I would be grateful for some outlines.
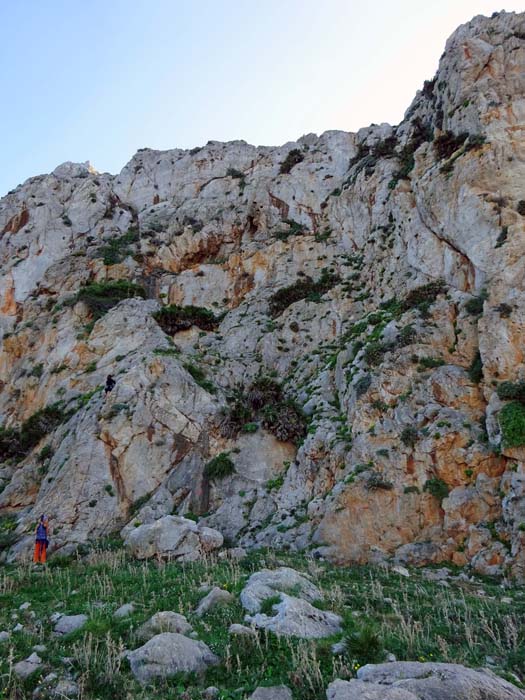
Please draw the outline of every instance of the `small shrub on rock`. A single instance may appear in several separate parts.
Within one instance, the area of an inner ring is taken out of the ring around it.
[[[132,227],[126,233],[121,236],[109,240],[96,252],[103,257],[103,261],[105,265],[113,265],[122,262],[125,258],[133,253],[132,245],[139,241],[139,231],[136,227]]]
[[[211,480],[224,478],[235,472],[234,464],[227,452],[222,452],[207,463],[204,469],[204,473],[207,478]]]
[[[499,384],[496,390],[498,397],[503,400],[516,400],[525,404],[525,381],[512,382],[508,381],[504,381]]]
[[[475,383],[479,383],[483,377],[483,367],[481,355],[479,349],[475,355],[468,369],[469,378]]]
[[[338,277],[324,270],[319,280],[315,281],[311,278],[307,276],[298,280],[293,284],[278,290],[270,297],[269,304],[270,315],[274,318],[278,316],[287,308],[292,304],[303,299],[316,302],[320,300],[321,296],[332,289],[339,281]]]
[[[187,306],[170,305],[161,308],[158,312],[154,313],[153,317],[167,335],[173,335],[180,331],[189,329],[194,326],[206,331],[214,330],[219,325],[219,319],[209,310],[205,308],[191,305]]]
[[[433,496],[440,502],[449,495],[449,489],[446,483],[442,479],[438,478],[431,478],[424,483],[423,491],[430,493]]]
[[[250,386],[247,392],[247,399],[252,409],[256,412],[269,404],[274,404],[280,402],[282,398],[282,389],[279,383],[270,377],[262,375],[257,378]]]
[[[405,312],[411,309],[419,307],[423,304],[430,304],[434,303],[439,295],[445,292],[447,288],[444,280],[438,280],[418,287],[410,291],[401,304],[402,311]]]
[[[146,294],[144,288],[127,280],[119,280],[115,281],[89,284],[81,288],[77,293],[75,300],[84,302],[89,309],[94,319],[99,319],[115,306],[121,301],[128,298],[139,297],[145,298]]]
[[[414,447],[419,437],[419,433],[418,433],[417,429],[411,426],[407,426],[402,430],[400,437],[402,443],[406,446],[410,447]]]
[[[361,397],[367,392],[370,387],[372,381],[372,377],[370,373],[367,373],[360,377],[355,384],[355,390],[357,399]]]
[[[296,165],[304,160],[304,156],[300,149],[295,148],[295,149],[290,150],[285,159],[282,163],[280,167],[280,174],[288,174]]]
[[[287,400],[274,405],[268,405],[263,412],[263,426],[276,437],[279,441],[289,441],[297,444],[306,434],[306,420],[304,415],[300,408],[292,400]]]
[[[482,292],[481,294],[470,299],[466,302],[465,306],[465,310],[471,315],[478,316],[482,314],[483,312],[484,301],[487,299],[487,292]]]
[[[369,474],[367,478],[365,485],[368,490],[390,490],[393,488],[393,484],[389,481],[385,479],[383,475],[378,472],[374,471]]]
[[[64,411],[60,403],[56,403],[39,410],[24,422],[19,429],[11,428],[0,428],[0,462],[12,458],[19,461],[29,454],[41,439],[53,431],[71,415]]]
[[[525,445],[525,405],[519,401],[512,401],[504,406],[500,412],[498,417],[499,423],[502,433],[502,441],[503,447],[520,447]]]

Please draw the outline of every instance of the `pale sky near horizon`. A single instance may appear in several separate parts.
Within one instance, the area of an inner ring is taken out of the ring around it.
[[[139,148],[190,148],[214,140],[242,139],[257,145],[279,145],[308,133],[336,129],[354,131],[371,123],[398,123],[424,80],[433,77],[446,40],[456,27],[478,14],[489,15],[498,10],[525,10],[521,3],[507,0],[503,9],[495,0],[379,0],[364,3],[351,0],[45,0],[0,0],[0,93],[4,101],[0,109],[0,196],[30,176],[53,170],[60,162],[90,160],[99,171],[118,172]]]

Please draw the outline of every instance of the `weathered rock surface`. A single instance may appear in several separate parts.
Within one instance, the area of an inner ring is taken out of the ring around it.
[[[40,668],[42,664],[41,658],[34,652],[25,660],[20,661],[16,663],[13,667],[14,672],[19,678],[24,679],[28,678],[29,676]]]
[[[399,126],[373,125],[353,134],[333,130],[273,148],[211,141],[196,150],[139,151],[118,175],[99,174],[88,164],[64,163],[49,174],[31,178],[0,200],[0,425],[16,432],[32,415],[43,419],[34,443],[0,449],[0,510],[16,517],[15,543],[2,558],[22,558],[31,554],[33,522],[43,510],[61,526],[52,539],[56,552],[122,529],[124,538],[172,513],[196,517],[242,547],[266,546],[308,549],[335,562],[396,561],[420,565],[450,560],[483,573],[525,574],[525,430],[508,436],[509,410],[521,426],[523,409],[497,391],[503,381],[524,381],[525,291],[523,268],[525,221],[524,165],[525,15],[501,12],[489,18],[479,16],[458,28],[448,41],[436,75],[418,92]],[[213,322],[162,328],[154,315],[166,304],[202,306],[217,316]],[[254,378],[272,373],[281,381],[281,400],[266,396],[255,411],[247,398]],[[138,285],[110,301],[101,313],[85,284],[109,285],[117,280]],[[290,401],[297,402],[309,423],[294,436],[290,434]],[[211,475],[205,465],[224,452],[234,466],[221,474]],[[116,388],[105,400],[100,390],[109,372],[117,378]]]
[[[270,686],[268,687],[259,687],[249,696],[249,700],[292,700],[292,691],[286,686]]]
[[[185,561],[195,561],[204,555],[221,547],[223,543],[223,538],[220,532],[198,524],[193,521],[182,517],[167,515],[150,524],[141,525],[127,534],[125,544],[131,554],[138,559],[145,559],[157,556]]]
[[[161,611],[154,614],[151,618],[138,628],[137,635],[140,639],[148,640],[157,635],[168,632],[170,633],[189,634],[193,629],[191,625],[183,615],[170,611]]]
[[[79,614],[77,615],[61,615],[54,626],[54,633],[60,635],[66,635],[71,633],[84,626],[88,619],[87,615],[83,614]]]
[[[135,611],[135,607],[134,603],[126,603],[119,607],[114,613],[114,617],[118,618],[122,618],[126,617],[130,615]]]
[[[215,607],[231,602],[234,598],[230,592],[219,588],[220,587],[213,587],[210,591],[199,603],[195,611],[195,614],[200,617],[204,615]]]
[[[322,599],[322,595],[318,588],[304,575],[288,567],[281,567],[273,570],[265,569],[251,575],[240,595],[241,604],[250,613],[258,613],[263,601],[274,596],[278,593],[293,593],[294,596],[302,598],[310,602]]]
[[[255,627],[268,630],[278,635],[287,636],[294,636],[304,638],[323,638],[339,633],[341,629],[341,618],[332,612],[320,610],[304,600],[292,597],[285,594],[280,594],[281,602],[273,605],[274,615],[272,616],[261,613],[246,617],[246,621],[252,623]]]
[[[145,645],[127,654],[133,675],[141,682],[147,682],[155,678],[165,678],[180,672],[201,672],[211,665],[217,664],[219,660],[217,656],[213,654],[207,645],[200,641],[196,641],[180,634],[174,633],[163,633],[153,637]]]
[[[525,693],[513,685],[485,669],[481,670],[470,669],[460,665],[452,664],[409,662],[396,662],[384,664],[368,664],[357,671],[358,680],[344,681],[338,680],[331,683],[327,690],[327,700],[451,700],[521,700],[525,699]]]

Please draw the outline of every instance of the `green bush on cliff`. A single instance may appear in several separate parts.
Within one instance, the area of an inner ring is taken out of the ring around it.
[[[74,300],[84,302],[92,314],[94,319],[98,319],[105,315],[109,310],[115,306],[121,301],[128,298],[139,297],[145,298],[146,294],[144,288],[127,280],[114,281],[98,283],[93,283],[86,285],[79,290]]]
[[[122,262],[125,258],[133,253],[133,249],[129,247],[139,240],[139,230],[135,227],[131,227],[127,232],[121,236],[110,239],[96,252],[103,257],[103,261],[105,265],[113,265]]]
[[[285,159],[281,164],[280,169],[280,174],[288,174],[296,165],[304,160],[304,156],[300,150],[296,148],[290,150],[287,155]]]
[[[234,464],[227,452],[223,452],[210,460],[205,466],[204,473],[209,480],[225,478],[235,472]]]
[[[503,400],[515,400],[525,404],[525,381],[521,381],[516,382],[504,381],[499,384],[496,390],[498,397]]]
[[[180,331],[187,330],[194,326],[206,331],[214,330],[218,326],[220,319],[215,316],[214,313],[206,308],[192,305],[184,306],[174,305],[170,305],[161,308],[158,312],[154,313],[153,317],[166,334],[173,335]]]
[[[446,483],[442,479],[438,478],[431,478],[426,481],[422,490],[429,493],[433,496],[440,502],[449,495],[449,489]]]
[[[70,413],[64,411],[61,403],[56,403],[39,410],[22,423],[19,429],[0,427],[0,461],[13,458],[16,462],[22,460],[39,443],[41,439],[54,430],[69,417]]]
[[[440,279],[418,287],[409,292],[401,304],[401,310],[405,312],[411,309],[416,308],[434,303],[439,295],[445,293],[447,288],[445,281]]]
[[[292,304],[300,300],[305,299],[308,301],[318,302],[324,294],[331,290],[339,281],[340,278],[324,269],[318,281],[306,276],[291,285],[280,289],[271,296],[269,302],[270,315],[274,318],[278,316],[287,308]]]
[[[402,430],[400,437],[402,443],[406,446],[410,447],[414,447],[419,437],[418,430],[412,426],[407,426]]]
[[[259,375],[247,389],[238,386],[230,399],[230,405],[224,415],[220,428],[224,437],[233,438],[242,430],[244,431],[247,425],[256,427],[258,416],[261,420],[262,426],[281,441],[290,441],[296,444],[306,436],[307,419],[300,406],[291,399],[284,396],[281,385],[271,377],[264,375]]]
[[[519,401],[512,401],[504,406],[500,412],[498,418],[502,434],[502,443],[504,447],[520,447],[525,445],[525,405]]]

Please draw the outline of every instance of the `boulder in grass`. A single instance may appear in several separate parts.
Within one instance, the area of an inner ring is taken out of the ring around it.
[[[151,618],[138,628],[137,634],[140,639],[148,640],[155,636],[165,632],[185,634],[192,632],[193,628],[186,618],[181,614],[170,611],[161,611],[154,614]]]
[[[87,615],[83,614],[76,615],[63,615],[59,617],[54,627],[55,634],[60,635],[66,635],[71,633],[84,626],[88,619]]]
[[[156,678],[166,678],[179,673],[202,672],[210,666],[218,664],[219,659],[204,642],[194,640],[177,633],[163,633],[153,637],[145,644],[127,655],[133,675],[140,683],[146,683]]]
[[[359,669],[356,680],[347,681],[337,680],[330,684],[327,690],[327,700],[405,700],[525,700],[525,692],[486,669],[473,669],[457,664],[425,662],[395,662],[379,664],[369,664]]]
[[[251,575],[240,595],[242,606],[250,613],[256,613],[260,611],[262,602],[267,599],[273,597],[278,593],[286,593],[310,602],[322,599],[322,595],[320,591],[309,579],[306,575],[300,573],[289,567],[281,567],[274,570],[264,569]]]
[[[194,613],[201,618],[204,615],[212,609],[217,606],[229,603],[233,600],[233,595],[229,592],[218,587],[213,587],[209,593],[201,600]]]

